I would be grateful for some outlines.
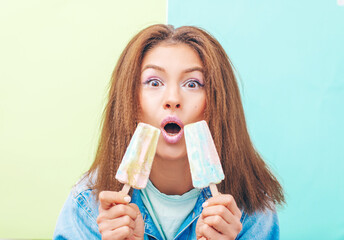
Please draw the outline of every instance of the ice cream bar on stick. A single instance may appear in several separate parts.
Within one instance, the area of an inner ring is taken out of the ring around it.
[[[184,126],[184,131],[186,143],[187,151],[188,158],[192,177],[193,186],[196,188],[203,188],[209,186],[213,197],[219,194],[216,185],[224,179],[224,175],[219,156],[216,149],[211,133],[205,120],[201,121]]]
[[[115,178],[120,182],[124,184],[122,191],[127,195],[131,187],[138,189],[142,189],[146,187],[150,173],[157,146],[158,140],[160,134],[160,130],[148,124],[143,123],[139,123],[132,137],[124,155],[121,163],[117,171]]]

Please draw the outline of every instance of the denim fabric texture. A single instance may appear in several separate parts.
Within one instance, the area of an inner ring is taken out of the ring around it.
[[[87,179],[78,183],[71,191],[60,213],[56,226],[53,239],[59,240],[66,239],[71,240],[79,239],[100,240],[101,238],[96,220],[99,213],[98,209],[99,203],[86,184]],[[279,227],[277,215],[275,211],[267,210],[263,212],[256,212],[250,216],[243,211],[241,220],[243,227],[236,239],[244,240],[259,239],[279,239]],[[193,210],[183,223],[175,236],[174,240],[196,240],[196,234],[195,229],[198,218],[202,211],[202,204],[212,195],[208,187],[202,190]],[[153,239],[160,240],[162,239],[147,210],[142,202],[139,191],[134,189],[131,202],[137,204],[142,214],[145,224],[145,232],[144,239],[149,240]]]

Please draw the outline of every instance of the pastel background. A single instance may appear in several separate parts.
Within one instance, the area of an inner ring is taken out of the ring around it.
[[[166,22],[166,2],[158,0],[103,1],[81,0],[8,0],[0,2],[0,160],[0,238],[27,239],[51,239],[59,212],[72,186],[89,167],[93,160],[98,140],[100,121],[106,97],[106,92],[112,71],[119,55],[131,37],[141,29],[152,24]],[[142,9],[150,10],[149,14]]]
[[[276,1],[270,0],[248,1],[162,0],[99,1],[37,0],[1,0],[0,5],[0,203],[0,238],[23,239],[50,239],[60,210],[72,186],[92,163],[98,139],[100,120],[106,97],[106,91],[112,70],[120,53],[130,38],[141,29],[151,24],[167,22],[176,26],[193,25],[203,27],[217,38],[226,50],[238,72],[249,130],[256,147],[282,183],[286,191],[287,205],[283,208],[278,209],[281,229],[281,239],[344,239],[344,178],[342,173],[344,169],[344,107],[344,7],[341,1],[331,0],[321,1]]]
[[[278,1],[274,0],[252,1],[244,0],[240,1],[228,0],[210,2],[193,0],[186,1],[175,0],[169,1],[168,22],[177,26],[184,25],[195,25],[203,27],[215,36],[224,47],[240,75],[243,100],[249,129],[255,146],[280,180],[286,191],[287,205],[279,211],[281,239],[301,240],[308,239],[344,239],[344,126],[344,7],[335,1]]]

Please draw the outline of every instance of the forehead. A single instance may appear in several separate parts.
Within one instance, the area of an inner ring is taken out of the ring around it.
[[[149,50],[145,55],[142,62],[141,66],[142,70],[147,64],[162,65],[162,67],[168,63],[173,62],[181,67],[184,65],[185,68],[192,67],[203,67],[203,65],[200,57],[196,50],[195,50],[187,44],[181,43],[167,44],[169,43],[161,43]]]

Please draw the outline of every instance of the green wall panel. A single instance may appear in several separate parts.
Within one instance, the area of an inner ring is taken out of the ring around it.
[[[29,0],[6,0],[0,2],[0,129],[0,238],[33,239],[51,239],[59,212],[72,186],[89,167],[93,160],[98,139],[100,121],[103,107],[105,102],[107,85],[118,56],[130,38],[137,32],[148,25],[166,22],[166,2],[158,0],[103,1]]]

